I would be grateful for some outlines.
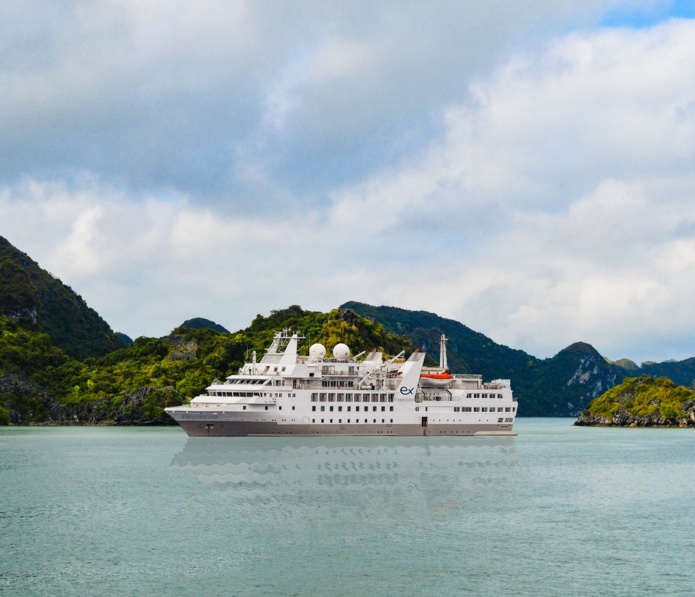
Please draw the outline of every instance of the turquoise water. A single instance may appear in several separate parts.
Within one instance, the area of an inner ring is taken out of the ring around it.
[[[695,430],[595,429],[573,428],[569,419],[519,419],[515,438],[188,438],[179,428],[0,428],[0,593],[14,595],[551,595],[695,595],[695,573],[690,559],[695,550]]]

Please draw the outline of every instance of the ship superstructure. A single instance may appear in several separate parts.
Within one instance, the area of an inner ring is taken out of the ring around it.
[[[424,367],[425,353],[416,351],[403,361],[404,352],[386,361],[380,351],[351,356],[349,347],[341,343],[332,348],[332,357],[327,357],[325,346],[313,344],[307,357],[298,355],[299,334],[284,330],[277,333],[265,355],[257,363],[255,350],[251,361],[223,382],[214,382],[187,405],[167,408],[166,412],[176,420],[190,436],[325,435],[514,435],[513,425],[517,410],[509,380],[500,379],[485,383],[480,375],[450,374],[447,365],[445,336],[441,337],[439,367]]]

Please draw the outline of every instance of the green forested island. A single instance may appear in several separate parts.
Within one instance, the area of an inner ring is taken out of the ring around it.
[[[164,338],[138,338],[130,345],[103,356],[77,360],[53,345],[48,334],[28,330],[4,316],[0,316],[0,423],[63,423],[169,424],[171,419],[163,413],[164,407],[181,404],[199,394],[214,379],[221,379],[234,372],[249,358],[254,349],[261,355],[278,329],[290,327],[327,346],[347,341],[355,352],[380,348],[388,354],[415,350],[409,342],[385,331],[381,325],[359,317],[347,310],[336,310],[326,313],[305,311],[296,305],[264,317],[259,315],[247,329],[234,333],[219,332],[209,328],[178,327]],[[308,343],[299,350],[307,355]]]
[[[169,418],[162,413],[165,406],[181,404],[200,393],[214,379],[221,379],[237,371],[255,349],[261,356],[275,332],[288,327],[308,338],[300,348],[304,355],[313,341],[331,347],[341,341],[349,345],[353,353],[379,348],[389,356],[418,348],[428,352],[429,364],[437,363],[440,334],[448,336],[448,363],[454,373],[481,373],[485,379],[510,378],[521,416],[574,416],[594,407],[592,401],[631,376],[668,376],[678,384],[690,385],[695,377],[695,358],[677,362],[635,364],[625,359],[610,363],[588,343],[576,342],[549,359],[539,359],[523,351],[504,346],[460,323],[428,312],[350,302],[328,312],[306,311],[296,305],[256,317],[247,328],[231,333],[217,323],[199,317],[189,319],[163,338],[130,338],[116,332],[70,288],[42,269],[28,256],[0,237],[0,423],[89,424],[169,424]]]
[[[695,393],[693,389],[677,385],[666,377],[655,378],[644,375],[638,378],[627,378],[620,384],[612,388],[591,402],[588,408],[580,414],[575,424],[581,426],[600,425],[604,426],[637,427],[688,427],[695,426]]]

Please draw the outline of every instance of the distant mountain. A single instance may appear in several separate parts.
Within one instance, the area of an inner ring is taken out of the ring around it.
[[[632,371],[636,371],[640,368],[635,362],[626,358],[617,360],[612,363],[626,370]]]
[[[121,341],[124,347],[127,347],[133,344],[133,339],[129,337],[129,336],[125,334],[120,332],[116,332],[115,334]]]
[[[210,320],[203,318],[194,318],[185,321],[180,327],[190,329],[204,329],[208,328],[221,333],[229,333],[229,331],[221,325],[214,322]]]
[[[100,356],[123,347],[123,343],[114,333],[106,322],[77,294],[69,287],[43,269],[25,253],[16,248],[4,238],[0,237],[0,313],[23,327],[47,333],[55,345],[69,355],[79,359]]]
[[[439,337],[443,332],[448,338],[447,353],[450,369],[455,372],[482,374],[485,379],[508,378],[512,380],[512,387],[519,404],[519,415],[524,416],[576,416],[594,398],[623,379],[628,371],[606,361],[591,345],[584,343],[573,344],[550,359],[539,359],[522,351],[502,345],[456,321],[423,311],[411,311],[394,307],[377,307],[357,302],[348,302],[340,306],[384,325],[387,330],[402,335],[423,350],[438,353]]]
[[[584,409],[595,398],[621,381],[629,372],[622,368],[607,362],[590,343],[577,342],[564,349],[553,357],[539,361],[537,365],[520,376],[518,384],[522,391],[521,395],[530,403],[527,410],[520,401],[520,411],[523,416],[575,416]]]
[[[645,374],[654,377],[658,377],[663,376],[667,377],[677,384],[689,387],[692,385],[695,379],[695,356],[687,359],[679,361],[675,361],[671,360],[660,363],[643,363],[637,373],[639,375]],[[632,371],[631,376],[636,374]]]

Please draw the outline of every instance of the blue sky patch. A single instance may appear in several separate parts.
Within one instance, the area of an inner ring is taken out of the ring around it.
[[[673,18],[681,18],[690,19],[695,18],[695,2],[692,0],[676,0],[672,2],[664,2],[657,6],[637,11],[616,11],[608,13],[601,21],[601,25],[605,27],[627,27],[639,29],[646,28]]]

